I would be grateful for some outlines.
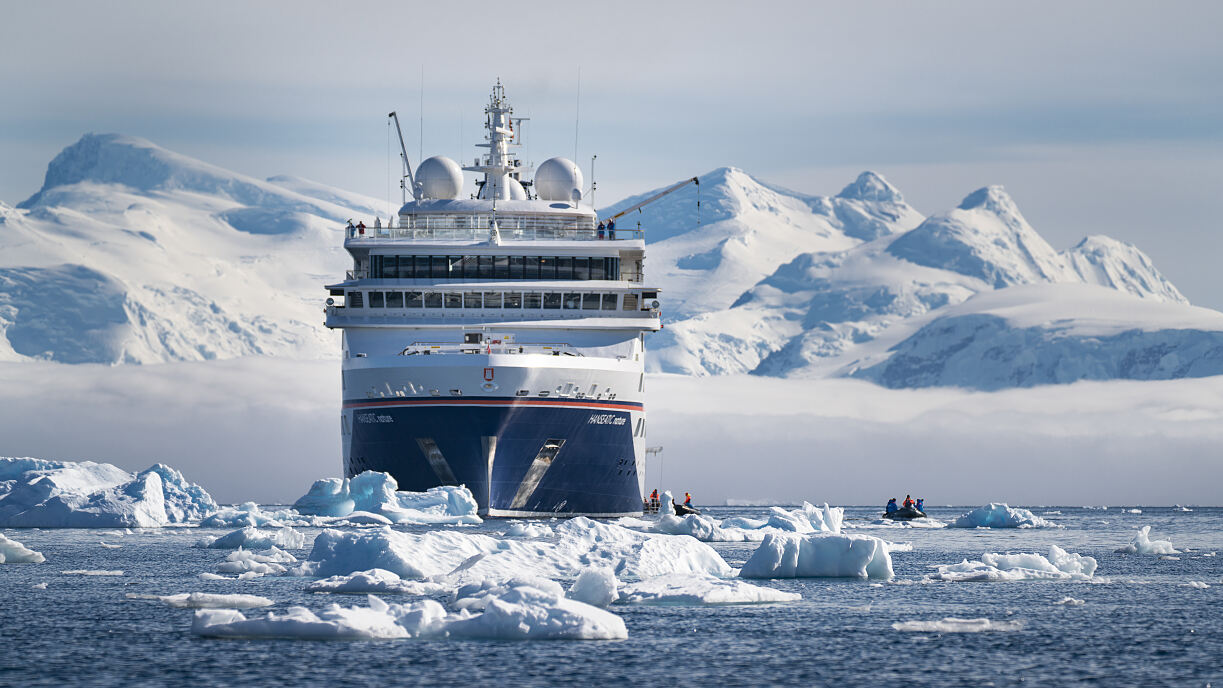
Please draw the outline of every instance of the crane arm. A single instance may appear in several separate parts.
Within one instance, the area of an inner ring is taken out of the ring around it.
[[[394,119],[396,129],[401,147],[401,156],[403,164],[404,174],[412,188],[414,197],[415,197],[415,186],[411,168],[406,149],[399,121],[396,112],[393,111],[388,114],[388,118]]]
[[[622,216],[639,209],[691,183],[699,186],[699,180],[696,176],[682,181],[610,217],[607,221],[614,221]]]

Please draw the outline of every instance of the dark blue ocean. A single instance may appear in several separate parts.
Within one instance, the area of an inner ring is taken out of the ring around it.
[[[213,570],[228,552],[191,547],[202,531],[178,527],[121,536],[90,530],[0,530],[48,557],[44,564],[0,565],[0,686],[223,686],[542,685],[759,686],[772,685],[937,687],[998,685],[1223,686],[1223,556],[1206,556],[1223,550],[1223,508],[1141,508],[1142,513],[1069,507],[1028,507],[1065,528],[1012,530],[912,529],[847,530],[912,544],[912,551],[893,553],[896,578],[888,583],[841,579],[753,581],[802,594],[802,602],[775,605],[698,607],[612,606],[629,628],[625,641],[497,641],[439,640],[332,641],[207,639],[190,634],[192,611],[124,597],[128,593],[243,593],[267,596],[278,604],[249,616],[298,604],[318,610],[330,603],[361,604],[364,598],[306,593],[303,578],[267,577],[246,581],[205,581],[196,575]],[[931,566],[978,558],[983,552],[1047,552],[1050,544],[1099,560],[1094,582],[928,582]],[[974,618],[1021,622],[1018,630],[977,633],[902,632],[891,629],[893,621]],[[1173,558],[1115,553],[1142,525],[1150,525],[1152,538],[1170,540],[1182,553]],[[731,565],[740,566],[756,545],[711,543]],[[711,507],[705,512],[715,517],[764,516],[764,507]],[[877,515],[877,508],[846,508],[849,525],[866,525]],[[76,569],[121,569],[121,578],[62,574]],[[930,516],[949,522],[968,508],[929,507]],[[500,532],[509,524],[494,520],[469,531]],[[293,553],[304,560],[317,529],[300,529],[308,535],[307,548]],[[1066,596],[1084,601],[1080,606],[1056,604]]]

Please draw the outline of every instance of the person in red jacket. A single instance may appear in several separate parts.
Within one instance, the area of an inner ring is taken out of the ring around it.
[[[684,506],[691,506],[691,495],[687,492],[685,492],[685,497]]]
[[[903,503],[904,508],[908,508],[913,507],[914,503],[910,495],[906,495],[906,498]]]

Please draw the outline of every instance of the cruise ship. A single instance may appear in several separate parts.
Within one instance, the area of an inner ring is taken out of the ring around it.
[[[341,448],[347,477],[369,470],[391,473],[404,491],[463,484],[474,494],[482,515],[494,517],[585,516],[608,517],[643,513],[645,429],[645,334],[661,329],[659,291],[643,282],[645,243],[641,230],[603,226],[583,189],[583,176],[575,162],[554,156],[532,170],[517,157],[523,118],[516,118],[499,79],[485,110],[485,150],[467,167],[441,156],[429,157],[412,170],[403,144],[405,203],[388,225],[348,227],[343,244],[354,262],[344,281],[327,286],[326,327],[343,330]],[[464,172],[474,173],[474,190],[465,190]]]

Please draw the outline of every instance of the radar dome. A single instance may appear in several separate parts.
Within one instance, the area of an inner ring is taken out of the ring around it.
[[[514,200],[526,200],[527,196],[524,188],[518,180],[509,177],[508,181],[509,199]]]
[[[455,161],[443,156],[434,156],[425,160],[417,167],[414,177],[414,181],[418,190],[418,200],[433,199],[457,199],[462,191],[463,181],[463,175],[459,166]]]
[[[565,158],[555,157],[547,160],[540,165],[535,174],[534,185],[538,197],[542,200],[572,202],[574,199],[574,190],[578,191],[576,196],[580,199],[583,180],[580,169],[571,161]]]

